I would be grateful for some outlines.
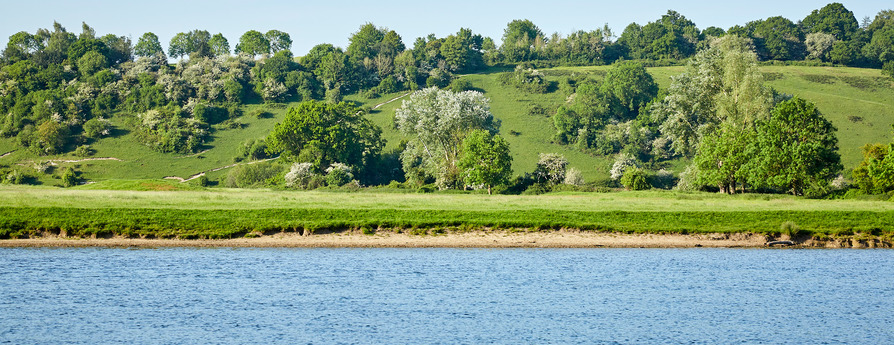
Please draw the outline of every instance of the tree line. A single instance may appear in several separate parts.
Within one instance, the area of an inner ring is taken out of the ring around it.
[[[796,23],[778,16],[727,29],[698,27],[674,10],[647,25],[630,24],[616,40],[609,27],[548,37],[528,19],[508,22],[501,45],[466,28],[440,39],[434,35],[417,38],[409,48],[395,31],[368,23],[352,34],[345,49],[324,42],[297,59],[291,52],[291,37],[283,31],[246,31],[232,49],[226,37],[200,29],[176,34],[164,50],[155,33],[144,33],[134,45],[128,37],[111,35],[96,37],[95,30],[84,23],[78,36],[60,26],[12,35],[0,58],[0,136],[15,137],[21,145],[38,154],[91,151],[87,145],[115,132],[108,119],[121,115],[138,140],[159,152],[195,153],[213,139],[212,131],[238,127],[242,104],[256,102],[309,101],[289,111],[289,117],[263,142],[248,143],[243,157],[264,157],[277,153],[304,165],[292,167],[288,175],[305,185],[316,175],[336,173],[338,182],[348,176],[383,182],[396,175],[418,184],[435,183],[439,188],[492,187],[507,183],[508,149],[481,93],[443,91],[458,73],[475,72],[494,65],[517,65],[515,71],[504,74],[500,80],[532,92],[550,92],[552,87],[533,66],[616,64],[601,81],[567,77],[558,88],[574,99],[553,114],[556,141],[594,154],[619,155],[612,173],[619,180],[642,186],[642,163],[683,157],[694,161],[680,181],[697,186],[714,186],[726,192],[749,188],[783,190],[798,194],[841,170],[832,128],[809,103],[765,88],[753,68],[761,60],[801,60],[891,69],[894,75],[894,18],[889,10],[859,24],[845,6],[833,2]],[[414,137],[388,158],[383,158],[380,130],[363,119],[361,109],[340,102],[344,94],[360,92],[368,98],[404,90],[418,90],[398,112],[395,123],[399,130]],[[545,155],[535,171],[514,184],[552,186],[579,179],[579,172],[565,172],[564,158]],[[645,65],[688,59],[687,71],[661,96]],[[810,171],[786,171],[794,164],[786,156],[743,159],[743,152],[759,153],[772,149],[817,159]],[[802,134],[812,146],[786,147],[779,137]],[[335,131],[307,133],[306,143],[294,139],[302,126],[312,126]],[[813,133],[798,133],[789,123],[810,124]],[[398,165],[400,173],[382,173]],[[470,87],[457,84],[452,89],[462,91]],[[180,59],[170,65],[168,57]]]

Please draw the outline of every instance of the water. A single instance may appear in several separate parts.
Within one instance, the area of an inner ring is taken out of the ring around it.
[[[313,344],[520,343],[779,344],[894,344],[894,250],[600,249],[36,249],[0,249],[0,344],[56,343],[231,344],[258,343]]]

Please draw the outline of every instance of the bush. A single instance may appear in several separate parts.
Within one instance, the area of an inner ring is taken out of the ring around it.
[[[210,182],[206,175],[202,175],[195,179],[195,184],[202,187],[208,187],[210,184]]]
[[[78,178],[76,172],[70,168],[66,168],[62,170],[60,178],[64,187],[70,187],[74,186],[78,184]]]
[[[376,99],[381,97],[381,96],[377,88],[371,88],[362,93],[362,97],[369,99]]]
[[[96,152],[89,146],[91,145],[79,145],[74,152],[74,156],[75,155],[79,157],[87,157],[92,155]]]
[[[894,61],[889,61],[884,64],[883,69],[883,73],[887,75],[892,78],[894,78]]]
[[[577,186],[582,186],[585,182],[581,172],[575,168],[571,168],[567,170],[564,181],[564,184],[568,185]]]
[[[82,126],[84,131],[83,133],[84,137],[96,139],[109,134],[111,126],[108,120],[95,118],[87,121]]]
[[[11,170],[4,178],[2,183],[13,184],[28,184],[30,177],[23,173],[17,170]]]
[[[647,173],[642,170],[638,168],[633,169],[627,169],[624,173],[621,179],[621,184],[628,190],[646,190],[651,188],[651,187]]]
[[[468,91],[473,89],[471,82],[465,79],[457,79],[450,83],[449,87],[450,91],[457,92],[461,92]]]
[[[344,185],[348,183],[353,179],[353,175],[350,167],[344,164],[338,163],[333,163],[330,167],[326,169],[326,182],[328,186],[335,187],[339,187]]]
[[[263,163],[238,165],[231,170],[227,175],[225,186],[233,188],[254,188],[272,185],[275,178],[283,169],[278,165],[265,162]]]
[[[313,177],[317,176],[313,170],[313,163],[295,163],[290,167],[290,171],[284,177],[286,186],[293,188],[308,188]]]

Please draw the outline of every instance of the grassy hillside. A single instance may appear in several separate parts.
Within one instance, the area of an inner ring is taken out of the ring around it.
[[[79,162],[56,162],[61,166],[74,166],[83,173],[82,177],[91,180],[122,179],[157,179],[168,176],[187,177],[201,172],[233,164],[238,149],[245,140],[263,138],[286,113],[287,105],[277,107],[250,105],[245,107],[245,115],[238,119],[239,128],[232,129],[217,124],[205,152],[190,156],[158,153],[137,142],[120,117],[111,118],[117,130],[114,137],[103,139],[91,145],[97,151],[91,158],[114,158],[118,160],[88,160],[70,155],[39,157],[18,148],[11,139],[0,139],[0,154],[12,152],[0,159],[0,164],[10,166],[19,165],[30,167],[35,161],[62,160]],[[794,94],[813,102],[838,129],[840,152],[846,169],[851,169],[861,161],[860,147],[865,144],[891,141],[891,125],[894,121],[894,87],[890,79],[883,78],[878,70],[852,68],[765,66],[762,70],[771,86],[782,92]],[[606,179],[612,161],[612,157],[596,157],[581,153],[573,148],[552,143],[552,120],[546,115],[530,115],[528,109],[535,104],[552,111],[566,99],[560,91],[546,94],[528,94],[509,86],[503,86],[497,81],[498,69],[482,73],[463,76],[490,98],[493,115],[502,122],[501,133],[510,143],[514,160],[513,169],[517,175],[532,171],[540,152],[554,152],[564,154],[572,166],[581,170],[587,180]],[[393,113],[401,104],[401,100],[380,105],[370,116],[381,127],[388,144],[385,151],[395,148],[403,138],[392,126]],[[548,79],[556,81],[568,74],[584,74],[599,80],[610,66],[592,67],[566,67],[543,70]],[[663,89],[670,84],[671,77],[682,72],[683,67],[660,67],[647,69]],[[406,94],[395,93],[371,100],[353,94],[346,99],[372,107]],[[268,118],[256,118],[249,115],[257,107],[264,107],[274,115]],[[53,185],[59,182],[46,175],[40,175],[44,184]],[[669,168],[677,173],[685,162],[672,162]],[[208,175],[211,179],[219,178],[226,173],[226,169]]]

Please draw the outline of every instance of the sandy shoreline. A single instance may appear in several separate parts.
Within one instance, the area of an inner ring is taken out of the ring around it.
[[[110,238],[78,238],[53,236],[28,239],[16,239],[0,240],[0,247],[219,247],[285,247],[308,248],[671,248],[716,247],[722,248],[745,247],[751,248],[766,247],[769,240],[766,236],[754,234],[634,234],[569,231],[535,232],[486,232],[482,231],[436,235],[414,235],[403,233],[386,232],[367,235],[355,232],[320,234],[305,236],[295,233],[280,233],[252,238],[243,238],[216,240],[146,239],[116,237]],[[821,241],[807,239],[795,242],[798,247],[829,248],[859,248],[892,247],[889,243],[874,241],[841,240]]]

